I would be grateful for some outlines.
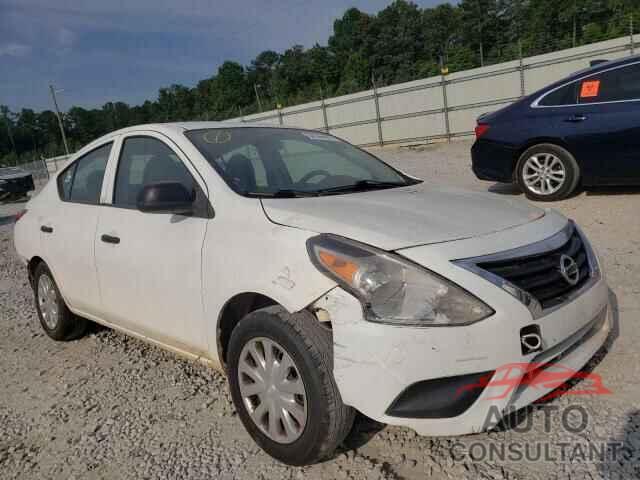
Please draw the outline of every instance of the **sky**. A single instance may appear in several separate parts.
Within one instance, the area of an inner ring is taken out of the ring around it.
[[[156,99],[159,88],[176,83],[193,87],[199,80],[213,76],[223,61],[232,60],[247,65],[260,51],[273,50],[281,52],[295,44],[311,47],[316,43],[326,45],[334,21],[352,6],[373,14],[389,4],[391,0],[69,0],[0,0],[0,104],[8,105],[14,112],[24,107],[38,110],[52,109],[48,85],[52,83],[59,90],[59,102],[63,110],[75,105],[87,108],[100,106],[109,101],[123,101],[133,105]],[[419,7],[435,6],[446,0],[417,0]]]

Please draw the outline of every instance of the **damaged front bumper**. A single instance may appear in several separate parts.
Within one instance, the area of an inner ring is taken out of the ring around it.
[[[416,247],[401,253],[417,263],[426,265],[484,301],[495,310],[495,315],[471,325],[450,327],[413,327],[375,323],[365,320],[361,302],[338,286],[312,304],[312,308],[323,311],[332,324],[334,344],[334,376],[344,402],[371,418],[384,423],[409,427],[423,435],[457,435],[478,432],[491,427],[504,415],[529,404],[557,389],[579,371],[604,344],[612,328],[612,310],[609,304],[609,290],[603,275],[596,275],[574,298],[539,315],[506,291],[469,270],[453,264],[451,259],[462,258],[468,254],[483,255],[540,241],[567,228],[566,220],[550,213],[543,219],[513,230],[509,239],[499,234],[454,242]],[[539,331],[541,347],[527,351],[522,345],[522,331]]]
[[[534,321],[530,316],[527,323],[540,323],[545,348],[543,352],[526,355],[521,354],[519,328],[513,328],[513,319],[528,313],[503,311],[486,320],[466,327],[446,328],[415,328],[376,324],[364,320],[359,301],[339,287],[335,288],[313,306],[327,311],[331,318],[334,338],[334,376],[344,402],[377,421],[411,428],[423,435],[460,435],[486,430],[498,421],[494,412],[508,413],[531,403],[558,387],[558,383],[537,384],[531,381],[523,382],[522,365],[541,366],[552,371],[558,365],[577,373],[603,345],[612,327],[611,310],[608,304],[609,289],[603,279],[573,302],[545,317]]]

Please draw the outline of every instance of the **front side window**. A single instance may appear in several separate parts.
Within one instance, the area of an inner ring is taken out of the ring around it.
[[[112,145],[112,143],[108,143],[86,154],[71,165],[58,177],[58,186],[60,197],[66,201],[95,204],[99,203],[104,176]]]
[[[640,63],[638,63],[597,74],[586,78],[580,81],[579,94],[579,100],[581,104],[635,100],[640,100]]]
[[[281,128],[246,128],[192,130],[184,133],[233,190],[244,196],[298,196],[347,193],[369,189],[386,188],[409,185],[417,182],[394,169],[372,155],[328,134],[304,130]]]
[[[161,182],[173,182],[182,183],[188,191],[193,191],[196,185],[193,178],[179,157],[165,144],[161,141],[152,137],[126,137],[122,147],[116,177],[113,204],[121,207],[136,208],[138,195],[145,185]]]

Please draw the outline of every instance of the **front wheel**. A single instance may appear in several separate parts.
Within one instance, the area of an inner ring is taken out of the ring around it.
[[[578,165],[571,153],[559,146],[552,144],[539,144],[528,149],[521,155],[516,168],[516,179],[518,184],[528,198],[532,200],[543,201],[554,201],[566,198],[574,191],[578,183],[580,174]]]
[[[268,307],[249,314],[239,322],[232,334],[229,345],[228,371],[231,394],[238,414],[249,434],[269,455],[289,465],[308,465],[329,457],[346,436],[353,424],[354,410],[343,404],[333,377],[332,332],[320,324],[314,316],[307,312],[289,314],[280,307]]]

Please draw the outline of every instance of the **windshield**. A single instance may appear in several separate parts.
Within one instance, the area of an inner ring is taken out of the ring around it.
[[[390,188],[409,185],[418,182],[399,172],[372,155],[328,134],[304,130],[281,128],[240,128],[193,130],[184,133],[233,190],[244,196],[283,197],[310,196],[325,194],[339,194],[379,188]]]

